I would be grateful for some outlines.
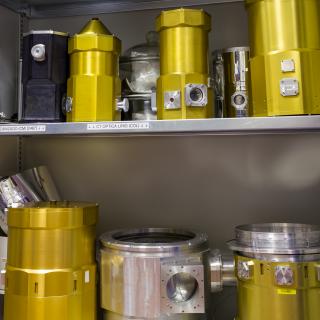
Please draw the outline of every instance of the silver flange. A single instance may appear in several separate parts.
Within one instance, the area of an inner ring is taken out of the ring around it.
[[[268,223],[264,224],[243,225],[236,228],[236,238],[228,243],[230,248],[234,251],[252,254],[292,255],[299,254],[315,254],[320,253],[320,226],[303,224],[277,223]]]

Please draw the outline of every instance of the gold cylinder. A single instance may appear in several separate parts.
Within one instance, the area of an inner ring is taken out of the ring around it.
[[[320,292],[320,226],[316,225],[285,223],[265,223],[237,226],[235,232],[235,239],[228,242],[230,249],[234,250],[235,260],[235,274],[237,278],[238,312],[237,320],[320,320],[320,306],[319,302]]]
[[[249,258],[241,256],[236,256],[236,272],[238,280],[238,284],[237,288],[238,292],[238,320],[316,320],[320,319],[320,305],[319,301],[320,293],[320,261],[318,256],[318,260],[310,262],[293,262],[287,261],[279,262],[267,261]],[[293,280],[292,283],[281,284],[277,283],[277,272],[280,273],[284,280],[292,276]]]
[[[320,0],[245,0],[249,16],[250,43],[251,49],[251,72],[253,116],[261,116],[320,114],[320,27]]]
[[[75,35],[69,41],[70,67],[70,76],[68,83],[66,109],[68,122],[95,121],[107,121],[120,120],[121,116],[120,110],[117,109],[117,100],[121,95],[121,84],[119,76],[119,57],[121,50],[121,41],[110,33],[104,25],[97,19],[92,19],[83,29],[80,33]]]
[[[87,203],[57,202],[41,202],[28,204],[18,208],[9,209],[8,221],[9,231],[7,268],[6,273],[5,303],[4,320],[10,320],[96,320],[96,274],[95,251],[95,229],[98,213],[98,205]]]
[[[209,78],[208,57],[208,34],[211,29],[211,17],[202,10],[182,9],[163,11],[157,19],[156,24],[156,28],[160,35],[160,77],[157,83],[157,99],[158,119],[181,119],[208,118],[213,116],[213,91],[211,87],[211,82]]]

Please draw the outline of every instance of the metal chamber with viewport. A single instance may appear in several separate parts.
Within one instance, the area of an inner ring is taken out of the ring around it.
[[[238,315],[237,320],[318,320],[320,316],[320,306],[319,302],[320,290],[320,226],[297,224],[277,223],[275,224],[257,224],[240,226],[236,228],[236,239],[229,242],[229,248],[235,252],[235,266],[238,285]]]
[[[160,228],[144,228],[146,229],[121,230],[105,233],[100,237],[101,247],[100,275],[101,306],[104,311],[104,320],[117,319],[211,319],[210,302],[210,291],[220,291],[220,286],[223,281],[227,282],[229,275],[227,266],[223,268],[216,253],[212,254],[209,249],[208,240],[206,234],[183,230]]]

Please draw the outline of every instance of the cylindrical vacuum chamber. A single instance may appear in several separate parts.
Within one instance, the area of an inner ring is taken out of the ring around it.
[[[202,10],[188,9],[177,9],[175,10],[163,11],[157,19],[156,28],[160,35],[160,76],[157,83],[157,105],[158,119],[179,119],[210,118],[213,114],[213,90],[209,76],[208,53],[209,42],[208,35],[211,28],[211,16]]]
[[[249,17],[249,25],[251,56],[251,75],[253,116],[269,116],[315,114],[320,114],[320,27],[320,0],[245,0]]]
[[[238,320],[318,320],[320,316],[320,306],[319,302],[320,292],[320,226],[297,224],[279,223],[275,224],[257,224],[240,226],[236,228],[236,239],[228,243],[235,254],[236,275],[238,280]]]
[[[88,203],[58,202],[40,202],[9,209],[8,222],[9,229],[8,248],[8,256],[6,270],[5,303],[4,320],[96,320],[96,273],[95,250],[95,229],[98,213],[97,205]]]
[[[207,237],[205,234],[173,229],[150,229],[123,230],[106,233],[100,237],[101,245],[101,306],[104,310],[104,320],[118,319],[210,319],[210,278],[209,249]]]

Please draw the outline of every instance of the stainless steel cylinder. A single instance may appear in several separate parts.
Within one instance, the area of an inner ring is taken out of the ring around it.
[[[8,208],[34,201],[57,201],[61,200],[59,193],[48,170],[44,165],[39,167],[33,168],[17,174],[7,177],[0,178],[0,226],[5,235],[8,232],[7,219]]]
[[[226,105],[227,117],[245,117],[249,116],[250,108],[250,97],[249,99],[250,82],[249,61],[250,49],[247,47],[235,47],[224,50],[223,56],[225,77],[225,99]]]
[[[228,243],[230,247],[235,253],[235,262],[238,285],[238,320],[316,320],[320,318],[320,306],[319,302],[320,290],[320,226],[297,224],[278,223],[274,224],[257,224],[240,226],[236,228],[236,238]]]
[[[210,280],[209,249],[207,237],[205,234],[173,229],[148,229],[124,230],[110,232],[101,236],[101,306],[104,310],[104,320],[117,319],[210,319]]]

